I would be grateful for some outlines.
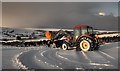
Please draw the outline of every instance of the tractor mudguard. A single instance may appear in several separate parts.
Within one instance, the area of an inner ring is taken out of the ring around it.
[[[80,41],[78,40],[82,38],[82,37],[86,37],[91,39],[94,40],[96,40],[94,38],[88,35],[83,35],[79,37],[78,38],[76,41]]]

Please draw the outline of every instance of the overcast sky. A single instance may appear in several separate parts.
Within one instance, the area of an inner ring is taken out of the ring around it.
[[[4,2],[6,3],[2,3],[2,27],[7,27],[24,28],[30,28],[34,27],[41,28],[71,28],[76,25],[84,24],[92,26],[95,28],[102,29],[113,30],[117,30],[118,28],[118,3],[116,2],[70,2],[34,2]],[[105,14],[104,16],[99,16],[100,11],[101,12]]]

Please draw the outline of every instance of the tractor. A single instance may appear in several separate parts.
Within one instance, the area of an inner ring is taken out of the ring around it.
[[[88,51],[97,50],[99,49],[99,43],[97,37],[94,32],[92,27],[87,25],[79,25],[74,27],[73,26],[73,31],[69,32],[71,31],[66,31],[60,30],[56,32],[51,32],[53,31],[49,32],[46,32],[46,37],[49,39],[47,43],[49,47],[55,47],[53,48],[58,47],[59,47],[63,49],[64,50],[68,50],[70,46],[71,47],[76,47],[77,52],[78,51],[82,51],[80,50],[84,51]]]

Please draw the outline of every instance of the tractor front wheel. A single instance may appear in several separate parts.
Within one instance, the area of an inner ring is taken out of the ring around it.
[[[68,46],[67,42],[63,42],[62,45],[62,49],[64,50],[68,50]]]

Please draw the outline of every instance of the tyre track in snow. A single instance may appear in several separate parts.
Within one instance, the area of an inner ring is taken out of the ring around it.
[[[38,50],[32,50],[28,52],[24,53],[20,56],[20,61],[30,69],[32,68],[37,69],[117,69],[118,67],[117,65],[118,59],[119,58],[114,55],[118,53],[116,51],[117,50],[119,49],[115,47],[117,46],[111,47],[111,45],[114,44],[116,45],[118,43],[112,43],[112,44],[108,44],[104,46],[101,47],[100,50],[96,51],[91,51],[86,53],[81,51],[78,52],[74,50],[65,51],[60,49],[46,48],[48,47],[41,48]],[[115,50],[112,52],[111,52],[112,48],[113,49]],[[116,53],[113,53],[114,52],[116,52]]]

